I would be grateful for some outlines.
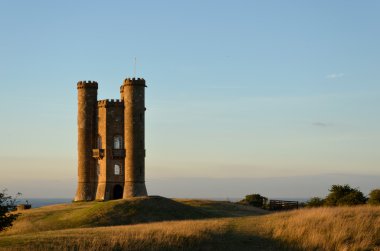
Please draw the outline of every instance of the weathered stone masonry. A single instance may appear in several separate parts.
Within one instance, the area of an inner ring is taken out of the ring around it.
[[[124,198],[147,195],[145,184],[145,91],[146,84],[144,79],[125,79],[120,89],[121,100],[97,100],[98,83],[91,81],[81,81],[77,83],[78,95],[78,186],[75,201],[106,200]]]

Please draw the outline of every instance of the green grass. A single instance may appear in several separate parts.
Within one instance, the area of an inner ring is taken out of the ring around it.
[[[5,232],[0,235],[22,234],[40,231],[55,230],[73,228],[124,225],[152,222],[192,219],[202,219],[222,217],[229,217],[265,214],[266,211],[247,206],[243,206],[227,202],[216,202],[204,200],[173,200],[157,196],[151,196],[149,197],[141,197],[124,200],[116,200],[101,202],[79,202],[67,204],[62,204],[33,209],[24,211],[21,216],[10,230]]]

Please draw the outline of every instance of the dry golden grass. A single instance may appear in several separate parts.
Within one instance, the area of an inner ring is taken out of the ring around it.
[[[288,244],[288,246],[305,250],[380,250],[380,207],[362,206],[356,207],[320,208],[310,209],[306,209],[274,214],[257,218],[243,219],[236,220],[240,230],[248,233],[257,234],[278,240]],[[257,226],[252,228],[253,224]]]
[[[166,221],[124,226],[77,228],[66,229],[51,231],[37,231],[29,233],[5,235],[0,235],[0,249],[11,250],[149,250],[340,250],[380,250],[380,207],[362,206],[358,207],[321,208],[313,209],[305,209],[266,215],[233,217],[196,220]],[[217,202],[204,202],[195,201],[186,203],[205,207],[212,211],[212,204]],[[213,205],[217,208],[229,208],[229,205]]]
[[[276,242],[259,237],[250,239],[233,232],[231,218],[220,219],[180,221],[153,223],[125,226],[86,228],[72,229],[40,232],[32,234],[18,235],[7,236],[0,240],[0,248],[15,250],[46,250],[50,249],[55,250],[252,250],[252,247],[259,248],[255,250],[279,250],[280,246]]]

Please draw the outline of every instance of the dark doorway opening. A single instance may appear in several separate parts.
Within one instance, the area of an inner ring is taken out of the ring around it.
[[[123,187],[120,185],[115,185],[113,189],[113,199],[121,199],[123,196]]]

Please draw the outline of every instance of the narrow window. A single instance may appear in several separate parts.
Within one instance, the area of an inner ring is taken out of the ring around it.
[[[96,166],[97,168],[97,174],[99,177],[100,173],[100,166],[98,162]]]
[[[97,147],[98,149],[102,149],[102,140],[100,135],[98,135],[97,138]]]
[[[114,174],[116,175],[120,175],[121,171],[120,169],[120,165],[119,164],[115,164],[114,169]]]
[[[114,137],[114,149],[122,149],[122,136],[118,135]]]

